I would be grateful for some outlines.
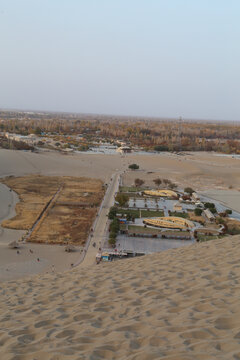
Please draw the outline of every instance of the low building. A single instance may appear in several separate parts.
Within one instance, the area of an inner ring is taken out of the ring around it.
[[[199,195],[195,192],[192,194],[192,199],[195,201],[199,201],[200,199]]]
[[[173,209],[175,211],[182,211],[182,205],[178,202],[174,204]]]
[[[211,222],[213,222],[215,220],[215,216],[213,214],[209,209],[205,209],[204,211],[203,209],[203,214],[206,219],[207,220]]]
[[[130,147],[126,146],[122,146],[120,147],[115,151],[122,153],[122,154],[127,153],[131,153],[132,151],[132,149]]]

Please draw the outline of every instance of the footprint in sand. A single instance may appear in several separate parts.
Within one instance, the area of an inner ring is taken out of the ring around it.
[[[220,330],[228,330],[232,329],[236,327],[239,327],[239,320],[235,318],[229,317],[219,317],[215,322],[215,328],[219,329]]]
[[[45,327],[49,327],[49,325],[51,326],[53,322],[52,320],[42,320],[44,321],[40,321],[35,324],[35,328]]]
[[[73,337],[75,335],[75,331],[73,330],[64,330],[62,331],[56,335],[56,338],[61,338],[59,339],[63,338],[68,337]]]

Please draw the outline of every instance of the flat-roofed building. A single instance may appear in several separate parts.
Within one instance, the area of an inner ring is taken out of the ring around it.
[[[200,199],[199,195],[195,192],[192,194],[192,199],[195,201],[199,201]]]
[[[214,214],[208,209],[204,209],[206,210],[203,210],[203,214],[206,219],[207,220],[211,222],[213,222],[215,218]]]
[[[178,202],[176,202],[173,207],[173,210],[176,211],[182,211],[182,205]]]

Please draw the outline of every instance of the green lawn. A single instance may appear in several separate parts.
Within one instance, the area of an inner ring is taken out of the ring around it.
[[[126,193],[124,192],[128,193],[144,191],[146,189],[141,187],[138,188],[134,186],[130,187],[126,186],[120,186],[119,189],[122,194],[122,192]]]
[[[137,231],[136,232],[136,233],[141,232],[139,233],[152,234],[157,234],[161,233],[161,230],[147,227],[145,228],[142,226],[133,225],[129,225],[128,228],[131,232]]]
[[[141,210],[141,217],[160,217],[164,216],[164,212],[161,210],[156,211],[146,210]],[[131,214],[129,215],[136,217],[134,218],[139,218],[140,216],[140,210],[136,209],[124,209],[118,208],[117,211],[118,214]]]
[[[148,210],[141,210],[141,217],[163,217],[164,215],[164,214],[163,210],[154,211]]]
[[[189,214],[187,213],[180,212],[174,211],[172,211],[170,216],[178,217],[187,218],[185,219],[189,218]]]
[[[212,240],[219,239],[220,237],[216,235],[202,235],[198,234],[198,239],[200,242],[204,242]]]

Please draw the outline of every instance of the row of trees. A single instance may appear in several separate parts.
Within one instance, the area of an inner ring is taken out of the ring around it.
[[[165,189],[166,187],[170,189],[176,189],[177,187],[177,185],[170,180],[168,179],[163,179],[157,178],[153,180],[154,183],[158,188],[162,185],[164,185]],[[134,181],[136,187],[140,188],[140,187],[144,185],[145,181],[139,178],[136,178]]]
[[[2,111],[0,114],[0,131],[14,132],[25,135],[32,133],[40,134],[46,132],[66,135],[67,134],[84,134],[85,140],[89,142],[104,139],[108,141],[122,140],[149,150],[162,151],[173,151],[186,150],[199,151],[203,150],[208,151],[218,151],[226,153],[240,153],[240,126],[231,123],[183,122],[179,125],[178,121],[159,120],[153,119],[118,117],[64,114],[44,114],[16,112],[6,112]]]

